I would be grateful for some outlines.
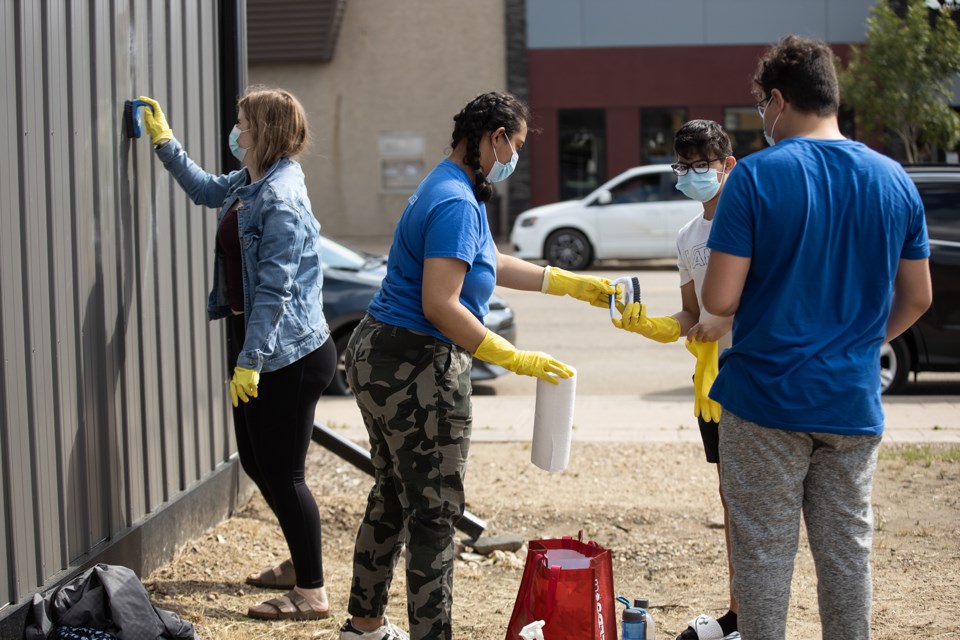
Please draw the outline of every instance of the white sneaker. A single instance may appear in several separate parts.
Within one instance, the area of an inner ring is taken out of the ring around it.
[[[394,625],[385,617],[383,625],[373,631],[363,632],[353,626],[349,618],[340,629],[340,640],[409,640],[409,635],[404,631]]]

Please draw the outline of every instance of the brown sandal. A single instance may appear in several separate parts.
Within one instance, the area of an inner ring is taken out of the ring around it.
[[[287,559],[280,564],[280,576],[276,575],[272,567],[268,568],[261,572],[257,578],[246,577],[246,584],[262,588],[275,589],[293,589],[296,585],[295,570],[291,559]]]
[[[247,616],[254,619],[267,620],[313,620],[324,619],[330,616],[329,611],[315,611],[304,597],[294,590],[291,590],[282,597],[261,603],[272,607],[274,611],[266,612],[254,611],[252,608],[248,609]]]

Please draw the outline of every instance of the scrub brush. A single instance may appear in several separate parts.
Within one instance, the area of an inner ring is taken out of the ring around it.
[[[622,302],[624,306],[633,302],[641,302],[641,294],[639,280],[637,277],[623,277],[614,280],[610,283],[615,287],[618,285],[623,285],[623,297]],[[618,312],[616,307],[617,295],[612,293],[609,297],[609,304],[611,320],[617,317]]]
[[[123,119],[126,136],[129,138],[140,138],[142,134],[141,108],[152,108],[148,104],[140,100],[136,99],[134,100],[125,100],[124,105]]]

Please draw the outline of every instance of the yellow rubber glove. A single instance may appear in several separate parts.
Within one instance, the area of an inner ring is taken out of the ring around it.
[[[663,343],[675,342],[680,336],[680,325],[678,320],[672,316],[647,318],[645,305],[634,301],[624,307],[621,318],[613,318],[613,324],[619,328],[640,334],[650,339]]]
[[[143,108],[142,115],[145,128],[155,146],[159,146],[168,142],[173,138],[173,133],[158,102],[146,96],[139,96],[138,99],[150,105],[151,108]]]
[[[558,384],[558,378],[570,378],[574,373],[572,369],[543,352],[518,350],[508,341],[494,332],[488,330],[485,337],[473,354],[478,359],[498,365],[519,374],[538,377],[554,384]]]
[[[720,404],[709,398],[708,394],[718,374],[718,342],[706,342],[692,341],[688,339],[686,343],[687,350],[696,357],[697,361],[695,369],[694,380],[695,399],[694,416],[701,416],[705,421],[719,422],[722,413]]]
[[[230,383],[230,394],[233,407],[238,407],[238,399],[247,404],[250,397],[254,398],[258,397],[258,386],[260,375],[257,371],[240,367],[235,367],[234,375]]]
[[[606,308],[609,303],[609,295],[616,294],[616,289],[608,279],[591,276],[584,276],[553,267],[547,266],[545,269],[541,291],[553,295],[568,295],[579,300],[587,302],[594,306]]]

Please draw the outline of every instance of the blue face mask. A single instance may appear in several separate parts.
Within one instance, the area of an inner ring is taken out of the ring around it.
[[[239,161],[243,162],[247,149],[240,146],[239,143],[239,135],[250,130],[239,130],[238,126],[235,125],[231,131],[228,138],[229,147],[232,153]]]
[[[712,199],[716,195],[720,188],[717,169],[709,169],[706,173],[700,174],[690,170],[685,174],[678,177],[676,188],[689,198],[701,202],[706,202]]]
[[[507,141],[512,153],[510,161],[506,164],[500,162],[497,156],[496,148],[491,139],[491,143],[493,147],[493,151],[495,156],[495,161],[486,177],[491,182],[499,182],[507,179],[514,171],[519,158],[518,154],[513,148],[508,136]]]

